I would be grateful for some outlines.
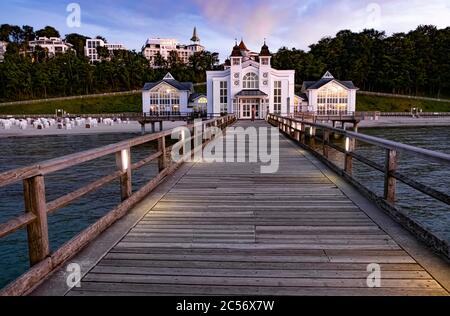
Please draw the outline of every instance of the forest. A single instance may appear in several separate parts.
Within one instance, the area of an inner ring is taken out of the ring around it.
[[[344,80],[352,80],[362,90],[444,98],[450,96],[450,27],[439,29],[433,26],[421,26],[407,33],[396,33],[389,36],[382,32],[371,29],[360,32],[345,30],[339,32],[333,37],[326,37],[309,47],[309,51],[283,47],[274,53],[272,64],[275,69],[296,69],[296,81],[299,85],[305,80],[317,80],[327,69],[337,78]],[[205,70],[220,69],[218,54],[207,51],[192,56],[188,64],[181,63],[175,52],[167,59],[157,58],[158,69],[153,69],[139,51],[116,51],[113,56],[105,56],[101,62],[91,65],[84,55],[84,44],[87,37],[75,33],[65,35],[66,41],[74,46],[74,51],[66,54],[50,57],[44,50],[38,49],[28,54],[28,42],[39,36],[51,36],[60,37],[59,31],[50,26],[35,31],[31,26],[18,26],[3,24],[0,28],[0,41],[8,42],[4,62],[0,63],[0,102],[133,90],[141,88],[144,82],[159,80],[169,70],[179,81],[206,82]]]

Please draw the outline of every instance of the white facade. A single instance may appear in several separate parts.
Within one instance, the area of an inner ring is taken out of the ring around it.
[[[266,44],[257,58],[246,48],[242,41],[241,44],[234,47],[230,62],[224,71],[207,71],[207,78],[208,114],[219,115],[226,113],[235,113],[239,119],[265,119],[266,115],[270,113],[277,113],[283,115],[288,115],[294,112],[295,80],[295,70],[276,70],[271,67],[271,57]]]
[[[97,62],[101,60],[99,56],[97,51],[97,47],[106,47],[111,55],[117,50],[124,50],[126,49],[124,45],[122,44],[115,44],[105,43],[103,40],[99,39],[88,39],[86,40],[85,51],[85,56],[88,57],[91,63]]]
[[[55,37],[49,37],[51,38],[43,37],[39,37],[34,40],[29,42],[30,52],[34,52],[37,46],[42,48],[47,52],[48,56],[52,57],[58,54],[63,54],[71,50],[72,50],[73,45],[66,43],[63,39]]]
[[[336,79],[327,71],[319,81],[315,82],[308,81],[303,83],[302,91],[307,95],[308,103],[307,112],[313,112],[319,115],[353,114],[356,109],[356,93],[358,89],[351,81],[341,81]]]
[[[189,82],[180,82],[174,79],[172,75],[169,72],[161,81],[157,82],[146,83],[142,92],[142,109],[143,113],[158,114],[158,115],[179,114],[185,114],[193,112],[193,108],[189,103],[189,99],[193,92],[193,84]]]
[[[196,33],[196,29],[194,29],[194,33],[191,40],[193,44],[186,45],[180,44],[177,39],[165,38],[156,38],[148,39],[142,49],[142,53],[147,60],[149,61],[152,67],[155,67],[155,57],[159,54],[166,60],[168,59],[171,51],[176,51],[180,61],[186,64],[189,62],[189,58],[196,53],[204,51],[206,49],[201,45],[199,43],[200,41]]]
[[[0,41],[0,62],[3,62],[4,60],[4,55],[6,52],[8,43],[3,41]]]

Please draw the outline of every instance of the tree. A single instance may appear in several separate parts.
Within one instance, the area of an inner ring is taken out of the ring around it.
[[[84,50],[88,37],[75,33],[70,33],[72,34],[67,34],[65,37],[66,42],[72,44],[74,49],[79,57],[84,55]]]
[[[49,38],[51,37],[55,37],[59,38],[60,37],[60,33],[53,27],[49,26],[46,26],[46,27],[40,30],[36,31],[36,36],[39,37],[45,37]]]

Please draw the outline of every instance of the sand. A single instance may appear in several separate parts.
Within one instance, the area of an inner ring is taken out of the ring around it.
[[[80,127],[73,127],[71,130],[59,129],[55,126],[40,130],[36,129],[32,126],[28,125],[26,130],[22,130],[17,126],[12,126],[11,129],[7,130],[0,128],[0,138],[9,137],[24,137],[37,136],[60,135],[84,135],[89,134],[112,133],[141,133],[141,125],[137,122],[132,121],[127,124],[116,124],[112,126],[108,126],[100,123],[97,127],[90,128]],[[173,122],[163,122],[163,130],[174,128],[186,124],[185,122]],[[151,125],[147,123],[146,128],[147,133],[151,132]],[[160,124],[156,124],[156,130],[157,132]]]

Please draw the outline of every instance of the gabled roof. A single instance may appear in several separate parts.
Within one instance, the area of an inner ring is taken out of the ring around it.
[[[143,88],[143,90],[150,90],[162,83],[165,83],[180,91],[193,91],[193,83],[191,82],[180,82],[174,79],[164,79],[157,82],[150,82],[145,84]]]
[[[340,84],[349,89],[358,89],[353,83],[352,81],[342,81],[332,78],[323,78],[317,81],[304,81],[303,86],[304,90],[307,90],[318,89],[332,81],[334,81]]]
[[[239,47],[240,50],[249,51],[249,49],[248,49],[243,41],[243,39],[241,39],[241,41],[238,47]]]
[[[305,101],[308,101],[308,97],[306,93],[300,93],[302,94],[294,95],[300,98]]]

